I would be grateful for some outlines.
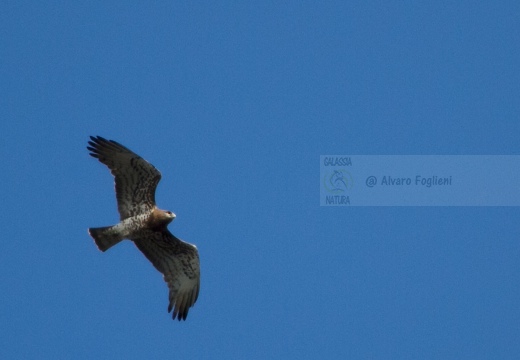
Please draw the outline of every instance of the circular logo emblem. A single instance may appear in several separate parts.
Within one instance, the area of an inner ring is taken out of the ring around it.
[[[335,169],[326,172],[323,178],[323,183],[324,187],[328,192],[333,193],[343,193],[352,188],[353,184],[353,179],[350,173],[344,169]]]

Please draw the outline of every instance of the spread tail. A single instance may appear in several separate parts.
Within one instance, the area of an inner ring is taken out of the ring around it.
[[[124,239],[120,234],[116,226],[109,226],[107,227],[93,228],[89,228],[88,231],[90,235],[94,240],[99,249],[104,252]]]

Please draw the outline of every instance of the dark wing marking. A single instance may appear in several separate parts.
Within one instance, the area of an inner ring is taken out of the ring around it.
[[[107,140],[99,136],[95,137],[90,136],[91,140],[88,142],[89,146],[90,155],[96,158],[110,169],[115,178],[115,187],[117,202],[121,220],[129,217],[148,212],[155,207],[155,192],[157,185],[161,178],[161,174],[155,167],[139,156],[124,146],[112,140]]]
[[[195,246],[184,242],[177,238],[165,228],[161,231],[143,230],[142,234],[139,239],[133,239],[137,247],[155,267],[158,271],[162,273],[169,288],[169,301],[168,312],[174,311],[171,317],[185,320],[188,314],[189,308],[193,306],[198,297],[200,285],[200,269],[198,252]]]

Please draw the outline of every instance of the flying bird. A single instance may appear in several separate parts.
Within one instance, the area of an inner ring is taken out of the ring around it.
[[[111,226],[88,229],[89,234],[94,240],[99,249],[103,252],[125,239],[131,240],[136,246],[164,277],[169,289],[169,300],[168,313],[173,310],[172,319],[185,320],[187,316],[189,308],[193,306],[198,297],[200,285],[200,269],[198,252],[196,247],[177,238],[168,230],[167,225],[175,219],[176,215],[170,211],[160,210],[155,204],[155,194],[156,188],[161,178],[161,173],[151,164],[127,148],[115,141],[91,136],[87,148],[92,156],[108,167],[115,179],[115,189],[120,219],[118,224]]]

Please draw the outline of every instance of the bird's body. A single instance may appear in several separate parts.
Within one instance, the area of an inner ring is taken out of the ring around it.
[[[132,240],[138,248],[164,276],[170,290],[168,311],[173,311],[173,317],[185,320],[189,309],[196,302],[200,286],[200,271],[198,251],[196,247],[177,238],[168,231],[167,225],[175,219],[175,214],[170,211],[160,210],[155,203],[155,189],[161,177],[160,172],[153,166],[127,148],[116,142],[99,137],[92,137],[87,148],[91,151],[90,155],[98,159],[110,169],[115,178],[116,195],[121,222],[113,226],[94,228],[89,228],[89,233],[94,239],[99,249],[104,252],[124,239]]]

